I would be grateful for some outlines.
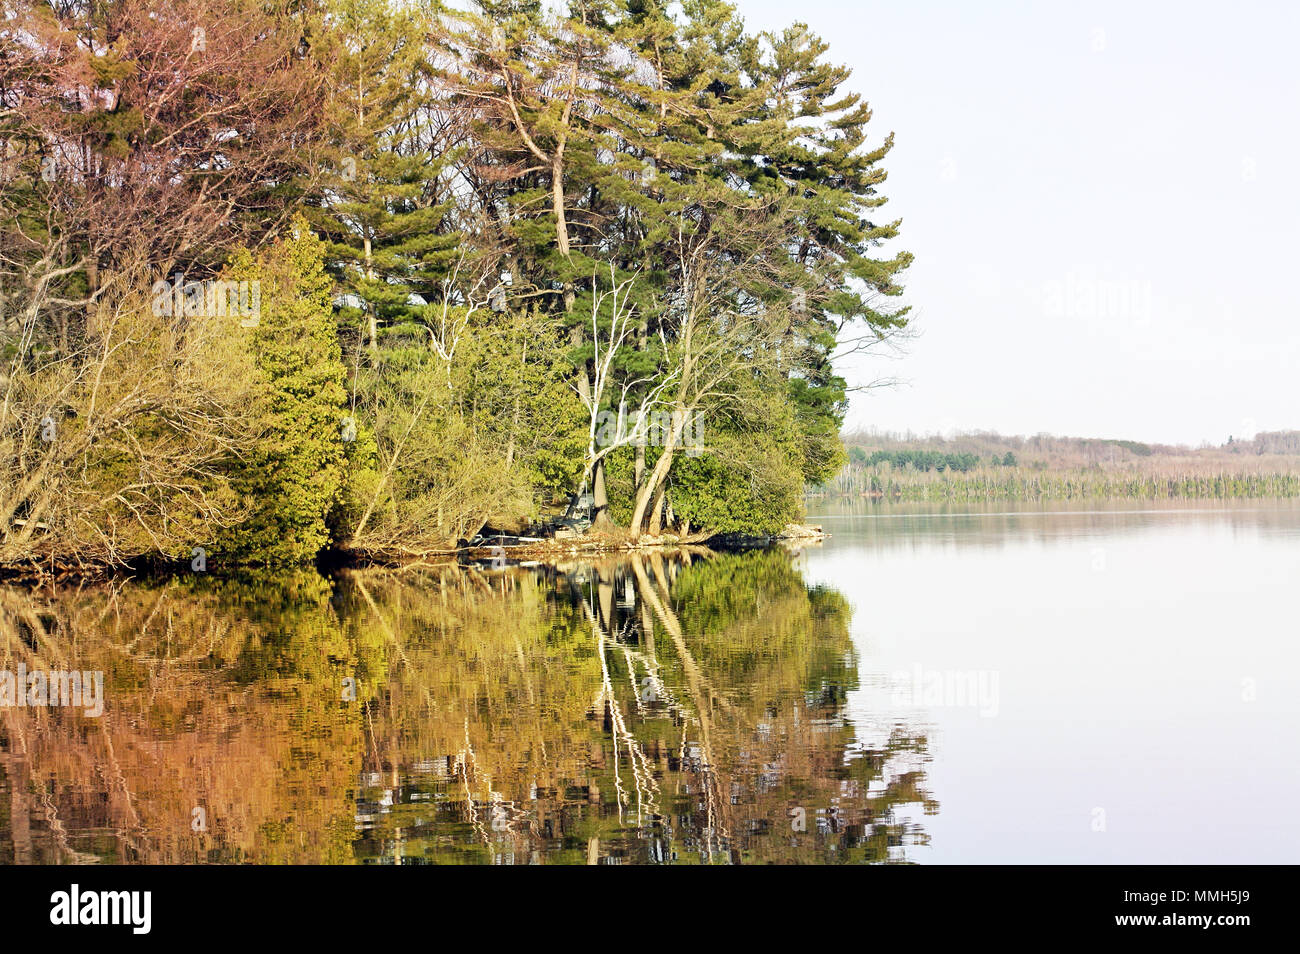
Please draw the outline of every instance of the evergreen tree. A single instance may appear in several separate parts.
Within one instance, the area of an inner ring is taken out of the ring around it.
[[[423,8],[399,9],[387,0],[332,0],[318,52],[328,72],[332,94],[328,125],[333,141],[321,176],[323,187],[318,204],[309,210],[310,221],[325,241],[325,257],[342,299],[339,320],[360,332],[361,342],[374,355],[382,329],[430,319],[462,238],[446,227],[448,185],[443,181],[447,129],[431,106],[428,86],[421,74],[425,64],[424,37],[428,20]]]
[[[252,458],[239,463],[238,491],[253,508],[250,518],[232,533],[225,549],[239,561],[262,564],[295,564],[311,561],[328,542],[326,517],[334,503],[343,477],[345,400],[345,378],[330,300],[331,283],[323,264],[323,243],[311,233],[302,217],[293,220],[289,234],[256,256],[246,251],[236,254],[226,274],[232,280],[260,283],[260,309],[250,330],[257,366],[263,378],[264,394],[261,404],[261,420],[252,423],[265,434]]]

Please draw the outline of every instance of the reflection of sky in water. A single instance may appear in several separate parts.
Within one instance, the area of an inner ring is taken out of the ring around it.
[[[963,505],[955,514],[819,515],[833,539],[802,557],[807,582],[836,588],[851,601],[862,686],[849,699],[849,718],[872,739],[895,721],[929,735],[928,787],[940,810],[923,818],[930,844],[908,849],[909,859],[925,862],[1295,862],[1300,859],[1300,823],[1292,809],[1300,800],[1300,623],[1295,590],[1300,578],[1300,508],[1286,503],[1233,507],[1108,507],[1092,513],[1017,513],[1003,504],[982,515]],[[997,673],[997,709],[992,717],[959,697],[937,705],[897,692],[897,677],[965,677],[977,673]]]

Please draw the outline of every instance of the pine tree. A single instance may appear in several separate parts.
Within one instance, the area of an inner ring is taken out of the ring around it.
[[[311,223],[325,240],[325,258],[343,302],[338,318],[360,332],[362,343],[374,356],[383,329],[425,321],[455,260],[461,237],[443,225],[448,212],[448,187],[443,180],[447,129],[440,125],[421,72],[425,64],[424,36],[428,19],[422,9],[398,10],[387,0],[333,0],[318,53],[329,73],[332,95],[328,126],[333,137],[319,203],[309,210]]]
[[[519,287],[564,316],[573,331],[577,387],[584,388],[592,356],[592,305],[598,282],[636,281],[630,297],[643,325],[637,346],[618,356],[615,393],[633,398],[697,360],[674,355],[688,283],[710,283],[711,308],[754,319],[755,309],[785,316],[786,333],[766,345],[774,354],[754,358],[754,372],[777,360],[798,425],[794,437],[805,480],[822,480],[844,460],[838,432],[847,403],[845,382],[833,372],[832,357],[841,334],[855,325],[865,341],[878,340],[906,326],[906,310],[878,304],[902,292],[894,277],[911,261],[905,253],[883,260],[872,250],[897,234],[898,222],[873,223],[889,140],[874,149],[865,147],[869,110],[854,96],[837,93],[849,71],[821,62],[827,46],[799,25],[779,35],[750,36],[731,5],[719,0],[687,0],[676,14],[658,0],[572,3],[567,18],[552,23],[525,9],[498,23],[471,17],[445,41],[456,65],[447,74],[463,105],[478,112],[474,129],[480,152],[470,178],[524,278]],[[674,411],[718,417],[740,392],[710,387],[708,394],[676,397]],[[664,466],[651,472],[638,459],[637,484],[669,478],[672,452]],[[604,333],[609,319],[597,311],[595,334]],[[586,476],[601,490],[600,468]]]
[[[239,465],[238,491],[253,508],[252,516],[232,533],[227,546],[219,547],[241,562],[276,565],[299,564],[312,560],[328,543],[326,520],[343,480],[345,400],[345,374],[331,306],[331,283],[323,264],[324,244],[312,234],[302,216],[292,222],[290,233],[256,256],[244,250],[235,256],[226,274],[230,280],[259,282],[261,308],[249,322],[254,354],[264,385],[260,419],[249,425],[265,434],[255,454]]]

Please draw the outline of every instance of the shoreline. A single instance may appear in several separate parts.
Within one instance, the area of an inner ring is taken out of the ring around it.
[[[577,556],[612,556],[642,553],[688,552],[697,554],[758,549],[784,544],[804,545],[823,541],[830,535],[818,524],[790,524],[776,535],[725,535],[693,534],[682,538],[671,534],[632,536],[603,532],[570,538],[544,538],[516,544],[488,543],[412,553],[366,553],[362,551],[325,551],[313,563],[291,566],[269,566],[237,563],[223,568],[219,559],[208,558],[212,568],[199,571],[187,569],[185,560],[167,561],[149,559],[123,564],[44,565],[32,560],[25,564],[0,565],[0,585],[37,586],[50,584],[67,585],[136,579],[142,580],[205,576],[218,579],[235,579],[241,575],[271,573],[278,574],[312,569],[320,573],[377,568],[399,570],[423,565],[431,567],[467,566],[480,568],[500,560],[503,567],[527,561],[537,564],[553,564]]]

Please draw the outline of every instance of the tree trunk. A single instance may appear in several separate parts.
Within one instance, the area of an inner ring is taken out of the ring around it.
[[[570,256],[570,245],[566,218],[563,176],[563,160],[558,154],[552,162],[552,199],[553,211],[556,220],[558,249],[567,260]]]
[[[100,276],[98,263],[93,255],[86,264],[86,273],[88,288],[88,299],[86,307],[86,331],[88,337],[94,337],[98,332],[96,325],[97,295],[100,283]]]
[[[645,485],[638,490],[636,502],[630,525],[631,530],[639,533],[649,513],[651,501],[657,498],[657,492],[666,479],[671,467],[676,449],[680,443],[683,430],[693,408],[687,410],[680,393],[674,403],[668,433],[664,438],[663,451],[657,461]]]
[[[608,513],[608,501],[604,461],[603,457],[595,466],[593,474],[593,488],[592,527],[606,527],[612,525],[612,521]]]
[[[656,494],[650,511],[648,532],[652,535],[657,536],[662,532],[665,506],[667,482],[661,484]]]
[[[645,478],[646,470],[646,445],[644,440],[639,440],[635,447],[634,472],[634,479],[633,488],[634,492],[640,489]]]
[[[675,446],[680,435],[682,416],[674,414],[663,450],[645,485],[638,493],[629,527],[634,532],[639,533],[645,521],[652,498],[666,478],[671,467]]]
[[[373,363],[376,356],[377,346],[377,319],[373,304],[366,303],[367,317],[367,343]],[[365,272],[367,279],[373,280],[372,253],[372,244],[370,236],[365,236],[364,241]]]

